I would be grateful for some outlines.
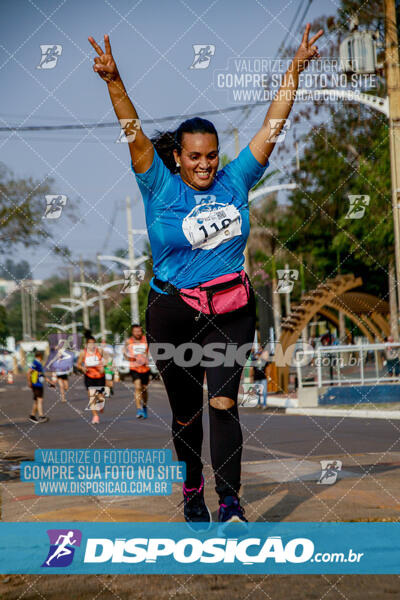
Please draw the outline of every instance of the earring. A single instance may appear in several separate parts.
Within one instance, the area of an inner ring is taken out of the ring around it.
[[[176,166],[179,167],[180,167],[180,163],[176,162]]]

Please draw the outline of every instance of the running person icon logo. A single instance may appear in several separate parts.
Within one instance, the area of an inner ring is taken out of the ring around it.
[[[347,219],[360,219],[364,216],[367,206],[369,206],[370,198],[368,195],[348,195],[349,200],[350,204],[348,211],[345,217]]]
[[[116,141],[116,143],[131,143],[135,141],[137,132],[140,128],[140,119],[119,119],[121,128],[119,136]]]
[[[317,484],[321,484],[330,485],[334,484],[337,480],[338,474],[341,470],[342,466],[342,461],[338,460],[320,460],[321,468],[321,474]]]
[[[52,567],[56,568],[69,566],[72,562],[74,557],[75,548],[80,546],[82,538],[82,533],[80,530],[56,529],[54,530],[47,530],[48,538],[49,536],[50,546],[48,554],[44,562],[41,566],[44,567]]]
[[[136,293],[139,289],[141,282],[144,280],[145,272],[144,270],[124,270],[124,279],[125,279],[123,288],[121,289],[121,293]]]
[[[46,201],[46,205],[45,212],[43,219],[58,219],[61,215],[62,211],[65,206],[67,202],[67,195],[46,195],[45,197]]]
[[[241,401],[239,402],[239,406],[246,407],[254,407],[261,403],[262,396],[263,392],[263,386],[260,384],[247,383],[243,383],[243,392]]]
[[[38,69],[52,69],[56,66],[58,59],[61,55],[62,51],[62,45],[40,45],[41,53],[42,54],[40,62],[37,66]]]
[[[293,289],[294,283],[298,280],[299,274],[298,270],[294,269],[278,269],[277,272],[278,278],[277,287],[274,293],[291,293]]]
[[[277,119],[271,118],[269,120],[270,130],[268,140],[267,138],[268,143],[280,143],[284,141],[287,133],[290,127],[290,123],[291,123],[289,119]],[[276,134],[277,131],[281,133]]]
[[[110,395],[110,388],[105,386],[92,386],[88,388],[89,396],[89,401],[87,406],[84,410],[93,410],[101,412],[104,410],[105,401]]]
[[[208,45],[194,44],[193,47],[194,53],[195,55],[192,63],[190,67],[192,69],[204,69],[208,67],[210,63],[212,57],[215,53],[215,45],[209,44]]]

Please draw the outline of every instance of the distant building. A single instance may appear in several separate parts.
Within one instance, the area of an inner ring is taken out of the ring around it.
[[[27,279],[22,280],[22,282],[0,278],[0,304],[5,305],[10,297],[16,290],[20,289],[21,283],[27,292],[33,288],[37,290],[42,284],[44,282],[41,280]]]
[[[3,305],[4,304],[7,297],[11,294],[18,288],[18,284],[13,280],[9,280],[3,279],[0,278],[0,301]]]

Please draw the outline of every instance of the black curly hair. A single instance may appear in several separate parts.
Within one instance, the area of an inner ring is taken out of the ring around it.
[[[179,169],[176,165],[175,159],[172,150],[177,149],[179,155],[181,151],[182,138],[184,133],[211,133],[215,135],[217,140],[217,145],[219,145],[218,133],[213,123],[203,118],[195,117],[182,122],[175,131],[157,131],[151,140],[157,152],[161,159],[170,171],[174,174],[179,172]]]

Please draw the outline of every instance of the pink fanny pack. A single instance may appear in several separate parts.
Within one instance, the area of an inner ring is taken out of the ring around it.
[[[250,294],[250,286],[248,278],[244,270],[237,272],[221,276],[204,283],[194,288],[189,289],[183,288],[179,289],[167,282],[163,282],[157,279],[153,281],[158,287],[169,294],[179,295],[188,305],[197,310],[201,313],[208,314],[222,314],[234,311],[246,305],[248,302]]]

